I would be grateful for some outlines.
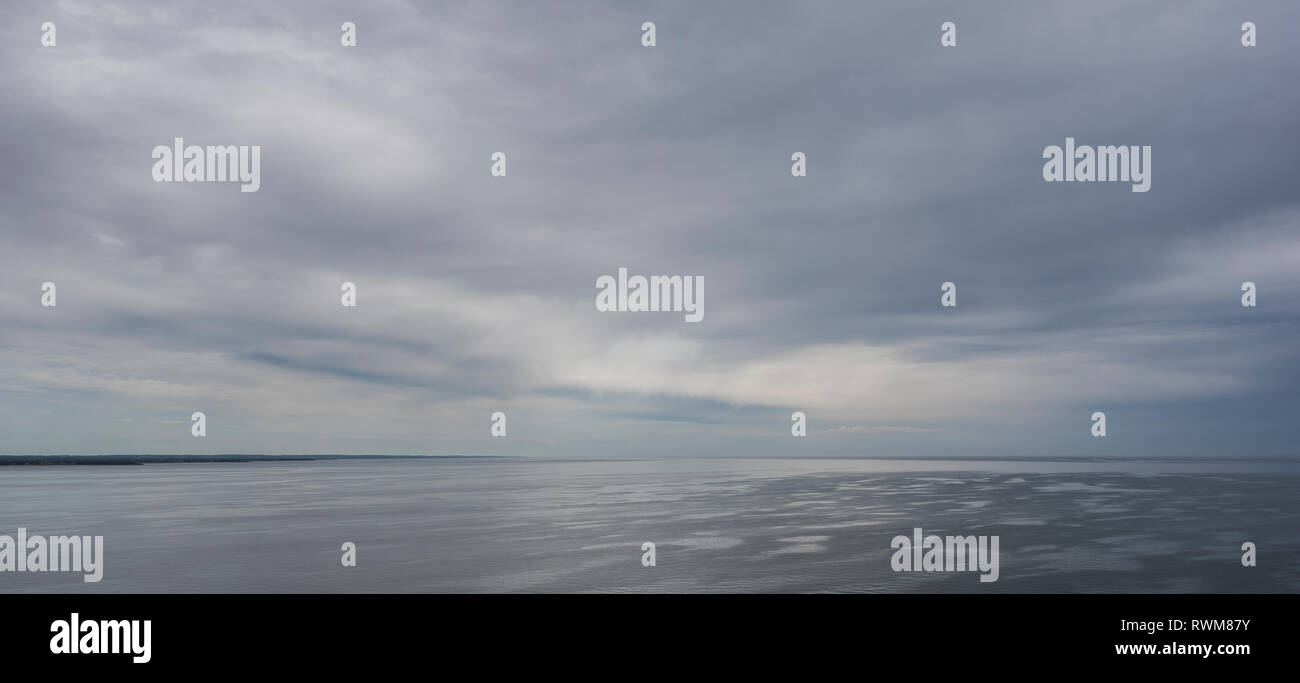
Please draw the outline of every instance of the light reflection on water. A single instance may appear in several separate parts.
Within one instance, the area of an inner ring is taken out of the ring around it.
[[[81,583],[80,575],[0,573],[0,592],[377,592],[622,591],[1294,592],[1300,589],[1300,467],[1293,462],[1253,463],[1069,461],[805,460],[754,459],[594,461],[504,459],[400,460],[0,468],[0,533],[105,535],[105,578],[100,584]],[[890,539],[917,526],[936,534],[1000,535],[1000,581],[980,584],[975,574],[892,573]],[[1259,546],[1260,567],[1241,568],[1239,545],[1248,539]],[[343,540],[358,544],[359,567],[343,568],[338,561]],[[642,568],[640,546],[645,540],[657,543],[658,567]]]

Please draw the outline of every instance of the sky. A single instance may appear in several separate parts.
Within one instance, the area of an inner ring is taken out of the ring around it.
[[[85,2],[5,3],[0,27],[0,454],[178,453],[484,454],[545,457],[1294,456],[1300,436],[1300,91],[1300,4],[1292,2],[519,2]],[[151,151],[178,136],[195,145],[260,145],[261,189],[245,194],[233,183],[154,182]],[[1042,151],[1070,137],[1080,144],[1152,146],[1151,190],[1136,194],[1127,183],[1045,183]],[[632,274],[700,275],[706,284],[704,320],[688,324],[680,312],[598,312],[595,281],[626,266]],[[957,307],[940,306],[942,282],[957,284]],[[357,307],[340,305],[343,281],[357,283]],[[807,437],[791,436],[792,412],[807,414]],[[942,22],[956,23],[957,46],[940,46]],[[1257,307],[1240,305],[1244,281],[1257,283]],[[1258,45],[1243,48],[1241,22],[1255,22]],[[343,21],[356,23],[357,46],[340,45]],[[507,176],[491,176],[492,153],[507,154]],[[491,414],[506,413],[507,436],[491,436]],[[192,412],[205,412],[207,436],[191,436]],[[1093,412],[1107,414],[1107,436],[1091,436]],[[41,285],[57,284],[57,306],[41,306]],[[791,175],[793,152],[807,155],[807,177]],[[56,23],[56,46],[40,45],[44,21]],[[644,21],[655,21],[656,46],[641,44]]]

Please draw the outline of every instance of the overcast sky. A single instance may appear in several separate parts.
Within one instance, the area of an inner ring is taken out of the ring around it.
[[[0,26],[0,453],[450,453],[546,456],[1293,455],[1300,435],[1300,92],[1300,4],[1199,2],[226,2],[126,3],[91,1],[6,4]],[[196,145],[261,145],[261,191],[243,194],[233,183],[154,183],[151,150],[177,137]],[[1152,146],[1151,191],[1134,194],[1127,183],[1044,183],[1042,150],[1070,136],[1080,144]],[[633,273],[704,276],[705,320],[688,324],[681,313],[598,313],[595,280],[622,267]],[[508,437],[489,436],[491,412],[507,413]],[[942,282],[958,284],[958,307],[939,306]],[[958,46],[940,47],[940,24],[956,21]],[[342,281],[358,284],[358,307],[340,306]],[[491,153],[508,154],[507,178],[490,177]],[[191,412],[206,412],[208,437],[190,436]],[[807,413],[808,437],[790,436],[790,414]],[[1241,306],[1241,282],[1258,284],[1258,307]],[[57,47],[40,46],[41,22],[57,23]],[[357,47],[340,46],[341,22],[357,23]],[[58,284],[57,308],[41,307],[42,282]],[[1108,437],[1090,436],[1092,412],[1106,412]],[[1255,21],[1259,46],[1242,47],[1240,24]],[[790,155],[807,154],[808,177],[792,178]],[[641,46],[641,22],[656,22],[657,47]]]

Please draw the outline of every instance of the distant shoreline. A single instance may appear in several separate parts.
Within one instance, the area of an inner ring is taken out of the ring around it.
[[[341,460],[524,460],[563,462],[629,460],[674,460],[673,456],[658,458],[635,457],[629,458],[610,457],[600,458],[530,458],[525,456],[471,455],[382,455],[307,454],[285,455],[245,454],[104,454],[100,455],[0,455],[0,466],[123,466],[153,464],[210,464],[332,461]],[[1092,463],[1255,463],[1267,464],[1300,463],[1300,456],[1058,456],[999,456],[991,457],[878,455],[874,456],[820,456],[811,458],[760,456],[683,457],[682,460],[790,460],[867,461],[1018,462]]]
[[[444,455],[431,456],[419,455],[271,455],[245,454],[187,455],[135,455],[113,454],[109,455],[47,455],[0,455],[0,466],[58,466],[71,465],[94,466],[125,466],[151,464],[282,462],[301,462],[331,460],[375,459],[467,459],[498,458],[502,456]]]

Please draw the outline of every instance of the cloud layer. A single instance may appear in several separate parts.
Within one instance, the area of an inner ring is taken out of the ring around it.
[[[68,1],[17,8],[0,27],[0,86],[6,94],[0,148],[0,453],[482,453],[555,456],[726,455],[1275,454],[1293,452],[1299,425],[1300,201],[1300,96],[1294,87],[1300,7],[1280,0],[1237,9],[1218,3],[657,3],[652,7],[572,3],[132,3]],[[153,183],[149,151],[177,136],[193,144],[262,145],[262,189],[249,195],[230,183]],[[688,325],[679,313],[597,313],[595,280],[624,266],[634,273],[700,275],[707,281],[705,321]],[[1121,183],[1043,183],[1041,151],[1064,142],[1153,146],[1153,187],[1140,195]],[[500,409],[510,419],[507,439],[489,437],[489,414]],[[790,438],[790,412],[808,413],[809,438]],[[939,307],[939,283],[958,283],[958,308]],[[1088,436],[1092,411],[1107,411],[1109,437]],[[340,282],[358,283],[358,308],[339,306]],[[189,436],[189,413],[207,413],[209,437]],[[957,22],[958,47],[939,47],[939,24]],[[1258,308],[1239,305],[1241,282],[1259,285]],[[58,308],[39,306],[43,281],[58,283]],[[56,21],[59,46],[41,48],[38,27]],[[357,23],[358,47],[339,46],[341,22]],[[491,153],[508,154],[508,177],[489,176]],[[1255,21],[1260,45],[1242,48],[1239,25]],[[808,177],[790,177],[790,154],[807,153]],[[640,24],[656,21],[658,46],[641,47]]]

